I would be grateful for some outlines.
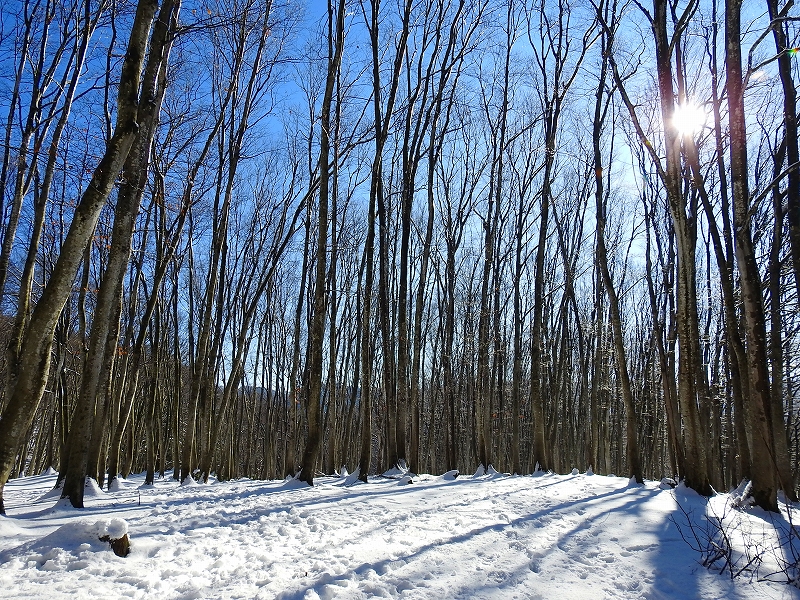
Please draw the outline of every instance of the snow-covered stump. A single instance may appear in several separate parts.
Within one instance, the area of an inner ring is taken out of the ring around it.
[[[109,543],[112,550],[116,556],[123,557],[127,557],[130,552],[130,541],[128,535],[128,525],[125,520],[118,518],[114,518],[105,523],[98,521],[98,537],[100,541]]]

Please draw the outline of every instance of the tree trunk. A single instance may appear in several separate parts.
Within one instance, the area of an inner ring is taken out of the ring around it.
[[[19,352],[17,375],[9,381],[7,389],[8,403],[0,419],[0,514],[4,513],[2,490],[11,472],[19,446],[33,418],[44,391],[49,371],[54,329],[60,313],[72,289],[72,283],[83,255],[83,251],[93,232],[101,210],[111,192],[136,135],[140,75],[146,52],[150,29],[157,6],[156,0],[139,0],[120,79],[116,128],[89,185],[76,208],[68,233],[50,278],[33,312]]]
[[[316,268],[312,321],[309,333],[309,386],[308,409],[308,436],[302,459],[301,471],[298,478],[312,486],[322,438],[321,425],[322,367],[327,305],[327,293],[325,288],[327,272],[328,224],[328,207],[330,191],[330,125],[331,107],[336,82],[341,63],[344,45],[344,30],[345,4],[344,0],[339,0],[334,21],[333,6],[329,0],[328,8],[329,38],[329,55],[325,89],[321,113],[321,122],[319,168],[320,181],[319,192],[318,225]]]
[[[767,351],[766,329],[761,280],[752,239],[747,154],[747,140],[741,60],[741,30],[740,23],[742,0],[726,0],[726,34],[725,38],[728,103],[730,127],[730,165],[735,236],[734,243],[742,290],[742,301],[746,327],[747,352],[750,377],[750,393],[746,408],[749,419],[749,437],[751,441],[752,481],[752,494],[757,505],[768,511],[777,512],[777,488],[779,483],[776,462],[785,457],[773,455],[775,448]]]
[[[117,353],[122,303],[122,288],[130,257],[135,223],[148,176],[151,152],[166,84],[166,73],[169,54],[181,0],[165,0],[154,26],[142,83],[141,106],[137,116],[138,128],[137,135],[123,167],[123,183],[119,190],[115,213],[110,254],[99,292],[89,340],[89,349],[81,381],[81,393],[74,412],[68,444],[70,448],[62,498],[69,498],[73,508],[83,508],[83,494],[87,473],[89,449],[99,394],[107,388],[112,370],[112,364]]]
[[[602,62],[597,91],[593,123],[593,139],[595,186],[596,232],[596,257],[602,280],[609,303],[609,308],[617,370],[625,412],[626,428],[627,467],[629,475],[641,484],[643,479],[638,440],[638,420],[635,408],[622,327],[618,296],[609,269],[605,239],[606,209],[607,205],[604,186],[601,147],[601,137],[605,112],[603,99],[605,94],[607,66],[607,57],[613,43],[613,37],[603,37]]]

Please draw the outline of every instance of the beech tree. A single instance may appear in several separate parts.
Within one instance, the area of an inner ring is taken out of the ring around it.
[[[329,1],[328,8],[329,38],[328,53],[328,64],[321,110],[320,149],[318,165],[319,173],[319,204],[317,213],[318,227],[312,320],[309,345],[309,378],[308,415],[309,429],[299,479],[313,486],[313,482],[322,438],[321,424],[323,341],[325,330],[327,303],[327,292],[325,288],[327,272],[328,222],[328,210],[330,190],[330,157],[331,109],[337,75],[341,65],[345,33],[344,25],[345,13],[345,1],[340,0],[334,11],[334,5]]]
[[[175,32],[181,2],[167,1],[161,5],[151,38],[147,61],[144,67],[139,109],[137,113],[137,132],[122,171],[125,182],[118,191],[109,259],[98,294],[97,305],[93,318],[86,364],[82,374],[81,395],[71,422],[67,462],[62,468],[65,478],[62,497],[68,498],[75,508],[83,508],[83,495],[88,468],[89,449],[99,391],[107,389],[114,359],[117,354],[122,299],[121,294],[123,281],[130,258],[133,230],[148,176],[151,151],[166,83],[166,73],[170,48]]]
[[[4,512],[2,489],[7,481],[22,439],[31,422],[45,389],[51,358],[53,335],[58,318],[70,292],[73,279],[83,256],[83,249],[93,233],[100,211],[111,192],[115,180],[122,167],[136,136],[136,122],[139,105],[140,77],[146,56],[150,30],[158,2],[143,0],[138,4],[120,77],[116,125],[105,152],[76,208],[69,230],[47,284],[32,312],[24,334],[20,336],[19,349],[10,366],[14,370],[7,387],[7,404],[0,420],[0,513]]]

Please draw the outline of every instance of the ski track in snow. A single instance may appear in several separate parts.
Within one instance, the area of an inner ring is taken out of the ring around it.
[[[133,476],[110,493],[87,489],[86,508],[77,512],[52,495],[53,473],[9,481],[5,491],[8,518],[0,518],[0,598],[255,598],[289,600],[351,598],[636,599],[800,599],[800,590],[785,585],[732,580],[701,568],[668,517],[678,510],[674,496],[701,513],[706,501],[686,490],[662,491],[655,482],[632,486],[627,479],[594,475],[462,476],[453,481],[424,475],[405,485],[392,478],[377,478],[348,487],[344,478],[319,478],[314,489],[297,482],[240,481],[182,486],[167,478],[145,488],[142,476]],[[131,554],[123,560],[87,533],[93,523],[114,518],[126,519],[131,540]]]

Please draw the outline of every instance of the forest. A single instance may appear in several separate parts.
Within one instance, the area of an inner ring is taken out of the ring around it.
[[[0,496],[9,479],[55,467],[63,498],[82,508],[87,476],[108,487],[132,473],[197,480],[313,478],[347,469],[363,478],[401,465],[419,474],[482,468],[511,473],[582,470],[648,480],[675,476],[706,497],[750,479],[753,503],[776,512],[779,492],[796,501],[800,452],[800,159],[797,96],[800,14],[789,0],[327,0],[10,0],[0,6],[0,153]]]

